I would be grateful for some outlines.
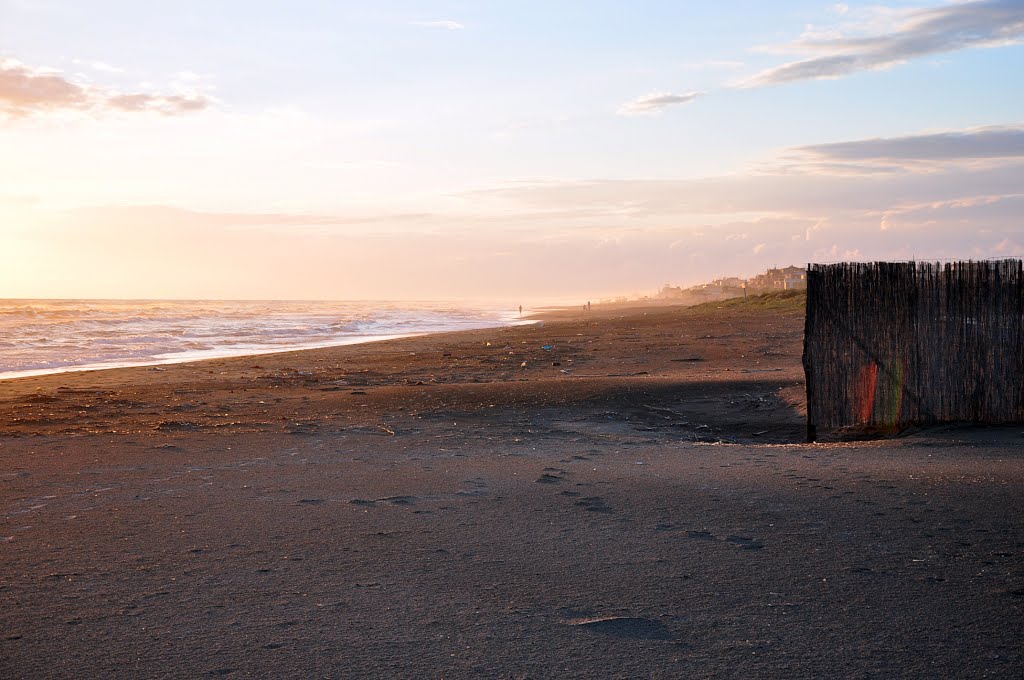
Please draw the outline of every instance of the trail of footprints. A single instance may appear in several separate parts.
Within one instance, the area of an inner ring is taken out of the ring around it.
[[[681,537],[689,540],[728,543],[741,549],[755,551],[763,549],[765,544],[757,538],[736,534],[728,534],[724,536],[718,536],[707,530],[693,530],[683,529],[673,523],[660,523],[654,526],[654,531],[680,532]],[[582,492],[564,489],[559,491],[560,496],[575,498],[574,505],[584,511],[605,514],[613,514],[617,511],[600,496],[583,496]],[[569,481],[570,474],[565,468],[545,467],[535,482],[539,484],[556,485]],[[558,462],[565,463],[589,460],[597,453],[592,451],[590,455],[576,455]],[[575,486],[582,487],[592,486],[590,484],[576,483]]]
[[[616,511],[600,496],[584,496],[580,491],[560,490],[559,495],[571,498],[579,498],[573,504],[585,511],[606,514],[611,514]],[[541,484],[558,484],[568,480],[568,471],[561,468],[545,467],[540,476],[535,481]],[[588,456],[573,456],[577,460],[590,460]],[[576,483],[576,486],[591,486],[588,484]]]
[[[369,508],[381,506],[414,506],[421,501],[432,502],[443,501],[452,497],[469,498],[473,499],[491,495],[491,490],[484,479],[479,477],[462,481],[462,488],[449,495],[430,495],[426,496],[398,495],[370,499],[360,498],[353,498],[348,500],[348,504]],[[301,499],[298,503],[317,504],[322,503],[324,499]],[[434,511],[421,508],[414,510],[414,514],[430,514]],[[439,505],[438,510],[448,510],[451,506]],[[495,500],[500,500],[501,496],[496,496]]]
[[[570,498],[576,498],[574,506],[584,511],[605,514],[612,514],[617,511],[600,496],[584,496],[581,491],[561,490],[558,495]],[[569,473],[566,469],[553,467],[545,467],[535,482],[542,484],[558,484],[568,481]],[[592,450],[584,454],[575,454],[568,458],[563,459],[558,462],[568,464],[584,461],[588,461],[601,454],[596,451]],[[592,485],[578,482],[574,486],[581,487],[588,487]]]

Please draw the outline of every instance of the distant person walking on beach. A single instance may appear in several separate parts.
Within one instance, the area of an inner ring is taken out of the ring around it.
[[[591,311],[591,303],[589,300],[586,305],[586,309],[588,312]]]
[[[519,305],[519,316],[522,317],[522,309],[523,311],[522,305]]]

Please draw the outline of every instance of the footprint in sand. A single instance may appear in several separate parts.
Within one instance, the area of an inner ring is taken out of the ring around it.
[[[754,538],[735,535],[730,535],[725,540],[729,543],[736,545],[741,548],[747,550],[759,550],[764,547],[763,543]]]
[[[397,505],[413,505],[418,499],[414,496],[394,496],[378,499],[380,502],[388,502]]]
[[[467,479],[462,482],[467,488],[456,491],[454,495],[468,497],[477,497],[489,495],[490,491],[485,480],[479,477],[477,478]]]
[[[606,504],[604,500],[598,496],[594,496],[590,497],[585,497],[575,503],[575,505],[582,507],[586,511],[602,513],[613,513],[614,509]]]
[[[543,469],[541,476],[535,481],[538,483],[552,484],[561,482],[565,478],[567,473],[564,469],[554,468],[549,467]]]
[[[225,676],[233,674],[238,670],[234,668],[219,668],[208,671],[207,675],[214,676]]]
[[[652,619],[637,617],[631,617],[609,616],[592,618],[567,620],[565,624],[596,633],[617,637],[648,640],[670,640],[674,638],[672,632],[664,623]]]
[[[685,533],[685,537],[690,539],[701,540],[715,540],[714,535],[710,531],[698,530],[687,530]]]

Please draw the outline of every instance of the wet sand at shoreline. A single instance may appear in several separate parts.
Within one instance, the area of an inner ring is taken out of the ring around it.
[[[1024,465],[1022,428],[942,428],[879,441],[804,444],[801,309],[782,301],[775,309],[754,304],[551,313],[536,325],[425,336],[370,344],[177,365],[67,374],[0,382],[0,595],[0,676],[21,678],[72,677],[1020,677],[1024,669],[1018,626],[1024,609]]]

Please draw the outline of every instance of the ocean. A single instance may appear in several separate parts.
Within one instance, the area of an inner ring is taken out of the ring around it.
[[[437,303],[286,301],[52,300],[0,299],[0,379],[69,371],[173,363],[196,360],[342,345],[418,334],[519,324],[518,311],[480,305]]]

